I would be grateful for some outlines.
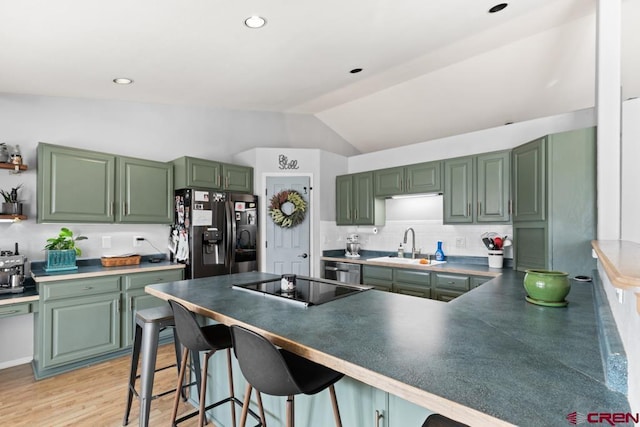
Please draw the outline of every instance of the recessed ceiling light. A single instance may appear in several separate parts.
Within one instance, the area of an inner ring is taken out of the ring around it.
[[[353,74],[359,73],[360,72],[364,70],[361,68],[355,68],[349,71],[349,72]]]
[[[133,83],[133,80],[128,78],[116,78],[112,80],[114,83],[122,85],[128,85]]]
[[[509,5],[506,3],[500,3],[490,8],[488,12],[491,13],[495,13],[501,11],[507,7]]]
[[[260,28],[266,25],[266,19],[263,18],[259,16],[252,16],[246,19],[245,18],[244,24],[248,27],[254,29]]]

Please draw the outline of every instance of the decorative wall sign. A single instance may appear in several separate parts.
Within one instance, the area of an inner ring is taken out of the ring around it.
[[[287,156],[280,154],[278,160],[279,165],[279,169],[283,170],[292,169],[298,169],[298,162],[297,160],[293,160],[289,161]]]
[[[270,199],[269,214],[276,225],[280,226],[282,228],[291,228],[296,226],[303,222],[306,214],[307,203],[299,192],[291,189],[279,192]]]

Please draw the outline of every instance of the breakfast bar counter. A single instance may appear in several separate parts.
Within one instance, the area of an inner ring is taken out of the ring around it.
[[[282,347],[341,372],[350,377],[420,406],[473,426],[520,425],[525,426],[566,425],[569,414],[629,413],[629,406],[625,395],[611,390],[606,386],[598,343],[597,317],[591,283],[573,283],[564,308],[538,306],[526,302],[522,273],[505,270],[503,274],[448,303],[374,290],[361,292],[317,306],[305,307],[231,288],[232,285],[280,277],[265,273],[246,273],[150,285],[145,288],[148,293],[164,299],[176,299],[197,313],[228,325],[241,324],[263,334]]]

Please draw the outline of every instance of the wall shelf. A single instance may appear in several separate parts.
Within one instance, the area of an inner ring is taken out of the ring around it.
[[[27,170],[28,169],[27,165],[22,164],[18,165],[10,163],[0,163],[0,169],[6,169],[10,171],[10,173],[20,173]]]
[[[0,214],[0,222],[16,222],[27,219],[27,215],[10,215]]]

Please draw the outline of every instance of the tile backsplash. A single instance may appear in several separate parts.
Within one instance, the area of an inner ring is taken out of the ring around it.
[[[479,225],[445,225],[440,218],[432,220],[387,220],[384,226],[377,227],[377,235],[371,232],[373,227],[339,226],[333,221],[322,221],[320,225],[322,240],[321,244],[322,250],[340,249],[345,247],[347,236],[352,233],[357,233],[360,238],[360,245],[362,249],[370,250],[395,251],[403,240],[404,232],[409,226],[415,230],[415,247],[423,254],[435,253],[438,241],[442,241],[445,255],[466,256],[487,256],[487,250],[480,237],[485,232],[495,232],[502,236],[508,236],[512,238],[512,225],[495,224]],[[504,252],[505,258],[513,258],[513,247],[505,247]],[[403,245],[407,254],[411,249],[411,239],[409,235],[407,244]]]

